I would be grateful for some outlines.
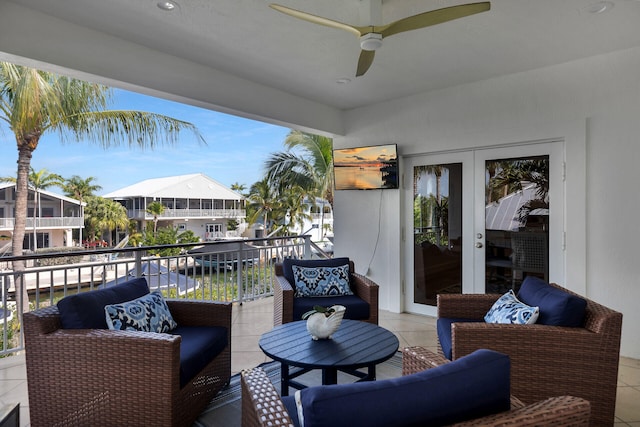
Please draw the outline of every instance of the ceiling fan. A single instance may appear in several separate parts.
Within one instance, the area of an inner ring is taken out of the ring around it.
[[[282,13],[317,24],[347,31],[359,37],[361,49],[357,67],[356,77],[364,75],[370,67],[373,61],[376,49],[381,48],[383,39],[392,35],[443,23],[449,21],[490,10],[490,2],[479,2],[443,8],[407,17],[385,25],[354,26],[287,7],[277,4],[269,4],[270,7]]]

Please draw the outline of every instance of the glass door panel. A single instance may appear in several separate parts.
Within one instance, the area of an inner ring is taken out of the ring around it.
[[[451,163],[451,164],[419,165],[413,168],[414,185],[413,198],[413,228],[414,260],[413,301],[419,304],[436,305],[437,293],[461,293],[462,289],[462,213],[461,206],[462,184],[462,163]]]
[[[564,276],[564,147],[561,141],[508,146],[499,148],[406,157],[403,162],[404,251],[403,266],[405,272],[403,282],[405,311],[432,316],[436,314],[437,293],[503,293],[512,288],[517,291],[524,277],[534,275],[547,280],[562,281]]]
[[[549,227],[549,155],[516,158],[490,159],[485,161],[485,267],[485,293],[505,293],[509,288],[517,292],[524,277],[532,274],[548,281],[549,269],[548,233]]]
[[[473,215],[464,215],[464,209],[473,209],[473,155],[470,151],[412,157],[408,158],[403,162],[404,177],[405,247],[404,267],[406,272],[404,279],[404,304],[407,311],[420,314],[435,315],[437,298],[438,293],[456,293],[471,292],[473,280],[473,248],[462,243],[473,241]],[[469,267],[464,268],[465,261],[471,263]]]
[[[475,292],[503,293],[510,289],[518,291],[525,277],[536,276],[545,280],[562,281],[564,277],[565,253],[564,244],[564,144],[561,140],[482,150],[475,151],[474,184],[476,197],[474,213],[475,240],[474,245]]]

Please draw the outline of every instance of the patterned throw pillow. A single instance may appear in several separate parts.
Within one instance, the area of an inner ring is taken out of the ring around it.
[[[105,306],[106,321],[109,329],[118,330],[130,330],[165,333],[171,331],[177,326],[162,295],[158,290],[134,300],[118,304],[109,305]]]
[[[515,324],[533,324],[537,321],[539,314],[539,307],[532,307],[525,304],[518,300],[512,290],[510,290],[498,299],[484,317],[485,322],[490,323]]]
[[[295,297],[354,295],[349,286],[349,264],[333,267],[304,267],[296,265],[292,266],[294,276],[295,288]]]

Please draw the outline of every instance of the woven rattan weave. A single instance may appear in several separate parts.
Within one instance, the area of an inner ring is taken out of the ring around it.
[[[489,324],[484,322],[483,317],[501,295],[489,294],[440,294],[438,298],[438,317],[475,319],[479,322],[468,322],[454,323],[452,327],[452,359],[457,359],[478,349],[486,348],[508,354],[511,360],[511,382],[512,392],[526,403],[530,403],[559,395],[570,395],[584,398],[591,403],[591,421],[594,426],[612,426],[614,422],[622,319],[622,314],[588,299],[583,327],[562,327],[537,324],[531,325]],[[557,285],[552,285],[567,292],[571,292]]]
[[[576,427],[589,425],[590,404],[586,400],[570,396],[560,396],[529,405],[525,405],[516,398],[512,398],[512,410],[462,423],[455,424],[456,427],[471,426],[524,426],[541,426]],[[292,427],[293,423],[272,383],[261,368],[255,368],[242,372],[242,427],[260,427],[275,426]],[[438,366],[443,363],[449,363],[446,359],[423,348],[413,347],[403,350],[403,375],[409,374]]]
[[[277,263],[274,267],[274,273],[272,280],[274,295],[274,326],[276,326],[293,321],[293,310],[294,286],[284,276],[282,263]],[[369,304],[370,309],[369,318],[364,320],[370,323],[378,324],[378,307],[379,289],[378,285],[366,277],[355,272],[354,262],[350,261],[350,287],[354,294]]]
[[[189,382],[180,388],[180,337],[166,334],[95,329],[91,330],[62,330],[57,306],[53,306],[24,314],[24,324],[30,419],[31,427],[68,426],[190,426],[214,395],[229,381],[231,372],[231,303],[176,300],[166,300],[172,315],[181,326],[225,326],[229,332],[227,347]]]

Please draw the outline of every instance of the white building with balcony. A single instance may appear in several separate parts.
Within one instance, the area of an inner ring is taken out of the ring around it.
[[[37,248],[73,246],[72,230],[84,228],[83,205],[80,201],[44,190],[40,190],[36,193],[33,189],[29,189],[25,235],[23,248],[29,250],[35,249],[34,236],[37,243]],[[15,213],[16,187],[14,183],[0,183],[0,253],[7,244],[10,248],[15,220]]]
[[[138,222],[138,229],[142,230],[147,226],[153,227],[153,215],[147,212],[148,207],[153,201],[160,202],[166,209],[158,218],[158,228],[171,226],[183,231],[190,230],[204,241],[240,236],[246,215],[244,197],[238,193],[202,173],[148,179],[106,194],[102,197],[118,201],[127,209],[128,217]],[[232,219],[242,226],[236,230],[230,230],[229,223]]]
[[[290,224],[290,232],[295,233],[310,235],[313,242],[319,243],[333,237],[333,211],[329,202],[321,198],[316,198],[314,203],[309,199],[305,199],[305,204],[304,215],[302,224],[296,223]],[[289,222],[288,216],[286,221]]]

